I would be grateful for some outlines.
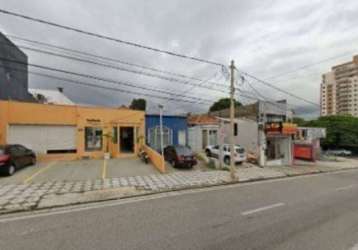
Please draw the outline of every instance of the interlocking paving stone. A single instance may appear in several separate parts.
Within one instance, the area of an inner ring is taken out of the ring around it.
[[[76,193],[97,190],[102,190],[111,188],[126,187],[135,187],[139,189],[144,189],[148,191],[156,191],[199,186],[218,184],[229,181],[229,173],[224,171],[212,171],[208,172],[194,171],[182,173],[173,173],[161,175],[136,176],[130,177],[119,177],[111,179],[98,180],[72,181],[59,181],[39,183],[14,185],[15,184],[0,186],[0,212],[34,208],[44,195],[57,194]]]

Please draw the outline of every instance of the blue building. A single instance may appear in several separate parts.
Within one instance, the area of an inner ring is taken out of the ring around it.
[[[188,133],[187,118],[186,116],[168,115],[163,115],[163,141],[164,147],[168,145],[187,145]],[[146,143],[154,149],[160,150],[160,115],[146,115],[145,128],[146,126]]]

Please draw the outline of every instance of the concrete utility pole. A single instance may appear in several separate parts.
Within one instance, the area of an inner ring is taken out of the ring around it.
[[[159,106],[160,114],[160,142],[161,154],[164,159],[163,138],[163,107],[164,109],[163,105],[159,105],[158,108]]]
[[[235,76],[234,78],[235,69],[234,60],[231,61],[230,70],[231,79],[230,92],[230,101],[231,99],[230,106],[230,174],[232,179],[236,179],[236,172],[234,156],[235,154],[234,130],[234,126],[235,106],[234,94],[235,92]]]

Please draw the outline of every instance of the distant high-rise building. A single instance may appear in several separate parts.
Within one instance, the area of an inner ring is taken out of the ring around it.
[[[0,31],[0,100],[32,101],[34,101],[34,99],[28,91],[28,66],[27,64],[28,60],[27,55],[23,52],[13,43],[4,35]]]
[[[332,67],[331,71],[322,75],[322,79],[320,95],[321,105],[321,116],[325,116],[341,114],[349,114],[358,117],[358,55],[356,55],[351,62],[346,63]]]

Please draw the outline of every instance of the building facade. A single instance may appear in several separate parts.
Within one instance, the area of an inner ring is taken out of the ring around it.
[[[27,64],[28,60],[27,55],[23,52],[13,43],[4,35],[0,31],[0,100],[30,101],[34,101],[32,95],[28,93],[28,68]]]
[[[259,166],[284,165],[293,165],[293,136],[296,132],[296,128],[295,125],[290,123],[293,117],[293,112],[289,108],[285,99],[277,102],[261,101],[235,109],[235,117],[239,117],[241,119],[246,119],[255,121],[257,125],[257,131],[255,141],[257,138],[256,153],[256,157],[259,161]],[[210,114],[228,118],[230,114],[229,109],[213,112]]]
[[[188,133],[187,118],[186,116],[182,116],[162,115],[163,127],[163,147],[166,147],[168,145],[187,145],[188,137]],[[146,138],[146,143],[152,148],[160,152],[161,147],[160,128],[160,116],[156,114],[149,114],[145,116]]]
[[[321,139],[326,138],[326,129],[324,128],[302,127],[298,127],[297,133],[294,138],[294,155],[295,159],[300,159],[304,160],[315,161],[320,158],[321,154],[321,148],[320,143]]]
[[[230,123],[229,119],[225,118],[216,117],[208,115],[197,115],[195,116],[191,116],[188,118],[189,128],[189,146],[196,152],[202,152],[209,145],[230,144]],[[257,153],[258,149],[258,126],[257,122],[249,119],[234,119],[234,143],[241,146],[241,147],[245,148],[246,152],[252,152]]]
[[[351,62],[346,63],[332,67],[331,71],[322,75],[321,91],[320,95],[321,105],[321,116],[325,116],[341,114],[347,114],[358,117],[358,55],[356,55]]]
[[[188,138],[188,143],[192,150],[198,153],[203,152],[208,145],[217,145],[219,142],[219,131],[220,127],[219,122],[219,118],[205,114],[201,115],[193,115],[188,117],[188,133],[189,137]]]
[[[8,101],[0,101],[0,144],[21,144],[35,151],[39,159],[70,159],[93,158],[102,158],[105,153],[110,153],[112,157],[118,157],[131,155],[135,155],[145,140],[144,125],[145,121],[144,112],[140,111],[136,111],[124,108],[112,108],[88,107],[64,105],[42,104]]]

